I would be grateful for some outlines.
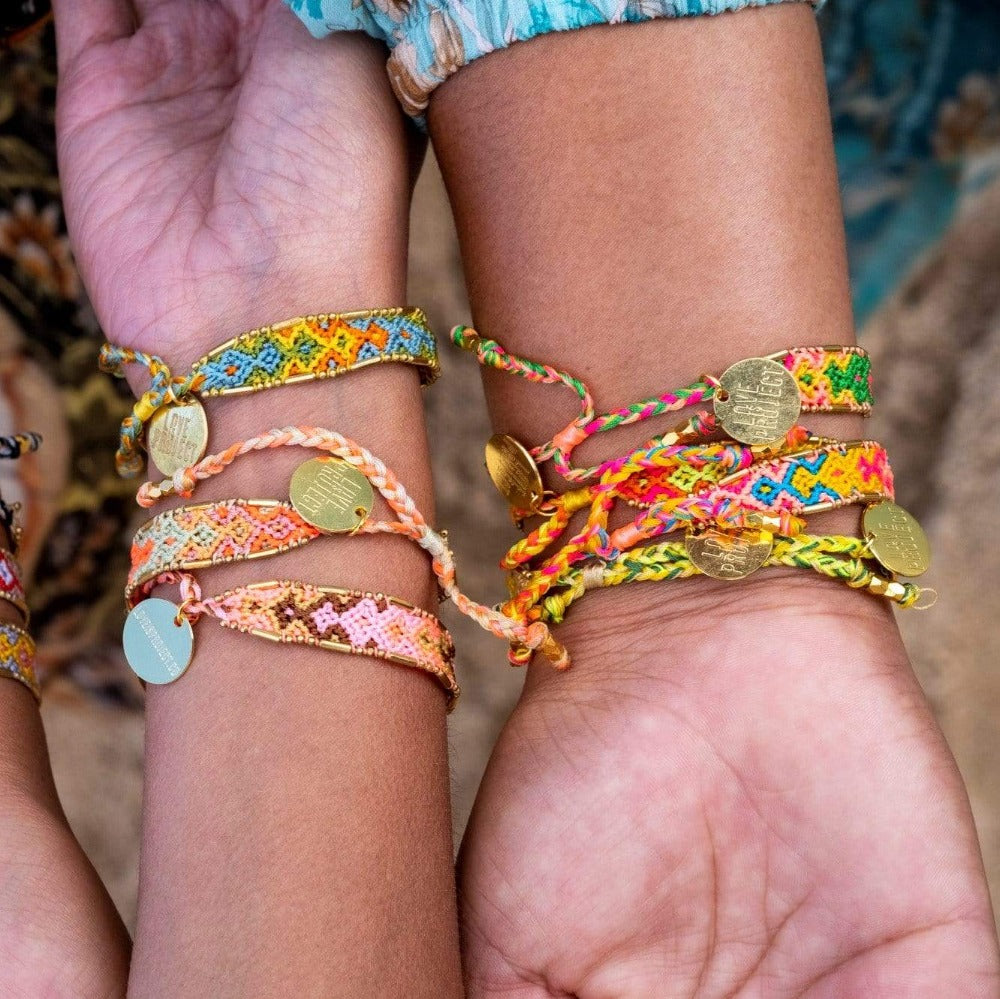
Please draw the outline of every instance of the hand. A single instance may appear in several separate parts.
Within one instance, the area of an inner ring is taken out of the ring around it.
[[[279,0],[87,0],[55,3],[60,60],[58,123],[60,168],[69,228],[83,277],[105,330],[116,342],[165,354],[177,351],[188,361],[245,328],[300,313],[403,303],[371,300],[372,289],[399,287],[405,254],[410,173],[401,116],[386,83],[383,49],[357,34],[316,42]]]
[[[791,997],[815,999],[997,999],[1000,987],[993,921],[967,798],[954,763],[916,683],[888,611],[873,600],[817,579],[768,580],[762,575],[739,586],[707,581],[623,589],[575,607],[564,631],[576,664],[562,676],[538,664],[494,752],[468,831],[459,866],[470,999],[563,997],[632,999]]]
[[[111,900],[75,838],[60,807],[50,773],[41,724],[30,693],[11,680],[0,680],[0,709],[3,719],[0,779],[0,957],[0,992],[6,997],[30,999],[43,996],[55,999],[114,999],[125,996],[129,969],[130,940]]]

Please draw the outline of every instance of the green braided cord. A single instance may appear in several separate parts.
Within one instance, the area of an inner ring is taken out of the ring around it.
[[[865,585],[873,575],[861,559],[868,557],[867,542],[861,539],[834,535],[820,536],[775,537],[773,550],[766,564],[808,569],[823,575],[857,585]],[[637,582],[652,582],[692,577],[701,573],[690,561],[686,547],[682,542],[665,542],[625,552],[603,564],[598,588]],[[541,601],[541,620],[551,623],[561,623],[570,605],[590,588],[585,578],[589,565],[576,565],[558,581],[559,591],[550,591]],[[907,583],[908,595],[902,603],[907,607],[919,593],[919,587]]]
[[[470,327],[457,325],[451,332],[452,342],[462,348],[476,353],[480,364],[508,372],[539,384],[562,384],[572,389],[581,401],[581,413],[567,429],[576,428],[583,437],[665,414],[713,398],[715,387],[702,379],[674,392],[663,393],[601,415],[595,416],[592,396],[585,383],[567,372],[507,351],[497,341],[483,337]],[[559,446],[554,439],[530,449],[532,456],[539,461],[553,459],[558,472],[570,481],[580,481],[598,475],[605,466],[599,465],[576,470],[569,463],[572,447]]]
[[[457,325],[451,333],[453,343],[462,348],[476,353],[481,364],[515,374],[530,381],[542,384],[563,384],[572,389],[580,398],[585,413],[594,414],[589,391],[584,383],[568,373],[542,363],[509,353],[497,341],[483,337],[470,327]]]

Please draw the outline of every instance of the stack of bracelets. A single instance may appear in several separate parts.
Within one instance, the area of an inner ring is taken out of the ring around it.
[[[35,670],[35,646],[28,629],[30,622],[21,569],[16,557],[21,538],[21,526],[18,518],[19,504],[9,504],[0,496],[0,522],[9,544],[9,548],[0,548],[0,602],[13,608],[20,623],[0,622],[0,677],[16,680],[29,689],[36,699],[40,701],[40,689]],[[41,437],[33,432],[0,437],[0,459],[16,459],[29,452],[37,450],[41,443]]]
[[[160,358],[106,344],[100,356],[103,369],[120,377],[132,363],[147,368],[151,384],[122,426],[116,463],[122,475],[134,475],[143,467],[143,444],[166,479],[142,485],[136,500],[147,508],[170,496],[191,497],[199,481],[217,475],[244,454],[271,448],[296,447],[320,453],[297,466],[282,499],[239,498],[174,507],[153,517],[138,530],[132,546],[124,640],[126,659],[143,681],[160,684],[173,682],[186,671],[193,655],[193,625],[203,616],[213,617],[223,626],[273,641],[301,643],[424,670],[437,678],[453,707],[460,691],[454,674],[454,645],[438,618],[392,596],[283,579],[256,582],[212,596],[204,594],[197,573],[220,564],[275,556],[329,535],[396,534],[410,539],[426,551],[443,596],[494,634],[519,647],[556,649],[544,622],[522,622],[471,600],[458,588],[453,556],[444,536],[431,527],[393,473],[362,445],[334,431],[316,427],[277,427],[208,455],[209,424],[202,401],[211,397],[254,392],[308,380],[333,378],[368,365],[394,362],[417,366],[426,385],[440,373],[435,340],[421,310],[395,308],[299,318],[248,332],[226,342],[196,362],[188,374],[175,377]],[[176,583],[182,596],[179,604],[150,595],[157,586]],[[386,521],[374,516],[377,492],[394,515]]]
[[[885,598],[902,607],[915,607],[934,592],[896,579],[919,577],[929,566],[928,541],[916,520],[894,502],[893,477],[885,450],[876,441],[839,441],[814,436],[798,422],[805,413],[871,413],[871,365],[866,351],[854,346],[804,347],[736,362],[719,376],[704,375],[688,385],[603,414],[596,413],[590,388],[567,372],[507,352],[500,344],[460,325],[451,333],[455,344],[475,354],[480,364],[539,383],[564,385],[578,395],[580,415],[548,441],[529,449],[510,435],[496,434],[486,446],[486,467],[519,527],[531,516],[542,519],[504,558],[511,598],[497,609],[521,625],[560,623],[571,605],[589,590],[642,581],[674,580],[702,574],[723,580],[741,580],[765,566],[799,567]],[[574,449],[597,433],[683,410],[691,414],[681,425],[626,454],[587,468],[571,464]],[[862,537],[807,534],[807,516],[851,504],[863,504]],[[569,487],[559,494],[545,490],[539,466],[549,461]],[[508,657],[514,666],[529,662],[533,649],[514,640]],[[608,519],[621,504],[635,509],[628,523],[613,529]],[[583,525],[570,535],[569,524],[578,512]],[[569,665],[566,653],[551,657],[557,666]],[[551,638],[544,649],[559,648]]]
[[[121,474],[134,476],[143,466],[143,445],[166,478],[140,486],[136,500],[147,509],[172,496],[191,497],[200,481],[216,476],[247,453],[290,446],[317,452],[296,468],[281,498],[239,498],[177,506],[154,515],[134,535],[126,594],[125,652],[131,667],[147,683],[171,683],[184,673],[193,657],[193,624],[206,615],[226,627],[273,641],[301,643],[420,669],[436,677],[452,706],[458,696],[452,640],[437,617],[391,596],[276,578],[205,596],[197,573],[219,564],[273,557],[331,535],[396,534],[410,539],[427,552],[443,598],[510,645],[510,662],[524,665],[538,649],[557,669],[569,666],[569,654],[549,631],[588,590],[631,582],[676,579],[702,574],[725,580],[739,580],[766,566],[800,567],[911,608],[928,592],[895,577],[918,577],[928,566],[927,540],[915,520],[893,502],[893,480],[885,450],[873,441],[842,442],[813,436],[797,422],[804,412],[871,412],[870,362],[859,347],[798,348],[737,362],[721,374],[598,416],[589,387],[566,372],[513,355],[465,326],[454,329],[453,340],[487,365],[544,384],[563,384],[580,398],[580,415],[548,442],[528,449],[510,435],[495,435],[486,446],[486,467],[520,526],[530,517],[542,518],[505,556],[511,599],[491,609],[468,598],[458,586],[453,556],[444,535],[432,529],[393,473],[362,445],[330,429],[279,426],[209,454],[209,425],[202,400],[346,374],[362,366],[392,362],[417,366],[426,385],[439,375],[435,341],[421,310],[397,308],[299,318],[247,332],[221,345],[176,377],[159,357],[104,345],[101,366],[119,377],[130,363],[146,367],[151,383],[122,426],[117,462]],[[685,409],[690,414],[682,425],[621,456],[585,468],[571,464],[574,449],[596,433]],[[849,504],[864,504],[863,538],[806,533],[807,516]],[[545,490],[539,466],[549,460],[569,487],[559,494]],[[609,516],[621,503],[636,509],[629,522],[612,528]],[[179,586],[179,604],[151,595],[164,583]],[[375,517],[376,492],[393,514],[388,520]],[[572,533],[569,524],[578,513],[582,524]]]

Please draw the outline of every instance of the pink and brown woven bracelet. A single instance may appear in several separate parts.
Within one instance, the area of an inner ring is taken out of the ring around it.
[[[203,596],[199,583],[188,573],[167,572],[137,588],[142,595],[162,584],[179,583],[181,598],[179,606],[158,598],[137,601],[128,618],[125,636],[126,652],[135,671],[145,681],[159,684],[173,682],[185,672],[193,652],[193,624],[204,616],[212,616],[224,627],[276,642],[301,644],[377,659],[427,672],[436,678],[447,693],[450,711],[461,693],[454,674],[454,643],[439,618],[404,601],[378,593],[315,585],[293,580],[259,582],[233,588],[215,596]]]

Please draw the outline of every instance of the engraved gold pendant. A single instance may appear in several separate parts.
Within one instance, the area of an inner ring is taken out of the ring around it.
[[[862,519],[863,530],[869,549],[879,563],[890,572],[909,578],[920,576],[930,567],[930,546],[925,533],[915,518],[904,509],[891,501],[884,500],[866,507]]]
[[[685,548],[692,563],[704,574],[716,579],[733,580],[744,578],[762,567],[773,549],[773,539],[769,532],[745,530],[737,534],[724,532],[713,528],[689,532],[685,538]]]
[[[182,403],[170,405],[159,410],[154,414],[150,422],[147,435],[147,445],[150,456],[161,473],[168,477],[180,470],[196,464],[206,453],[208,442],[208,424],[204,406],[194,397]]]
[[[509,435],[497,434],[490,438],[485,448],[485,459],[488,472],[493,483],[512,508],[535,513],[544,500],[544,489],[540,471],[529,451],[518,441]]]
[[[798,386],[793,375],[778,361],[767,358],[750,358],[735,363],[726,370],[719,380],[721,388],[714,397],[714,412],[724,431],[735,440],[748,445],[764,445],[780,440],[797,422],[801,409],[801,402]]]
[[[326,533],[348,533],[354,531],[366,521],[374,506],[374,490],[368,479],[352,465],[338,457],[320,457],[305,461],[294,471],[290,485],[290,498],[293,506],[306,522]]]
[[[172,602],[159,598],[149,598],[137,604],[127,616],[123,632],[123,646],[126,658],[133,671],[145,682],[160,685],[172,683],[185,672],[191,661],[193,650],[193,631],[190,621],[180,613],[180,608]]]

